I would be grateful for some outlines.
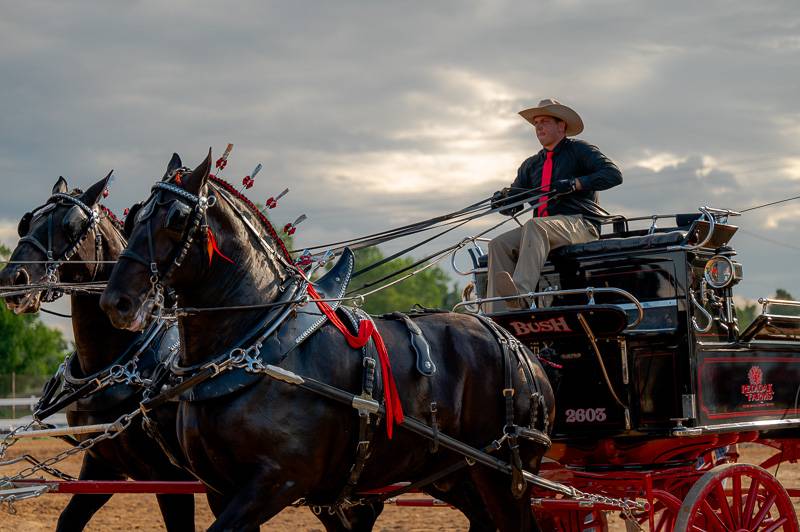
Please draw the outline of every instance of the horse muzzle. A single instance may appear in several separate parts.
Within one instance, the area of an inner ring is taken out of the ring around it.
[[[128,330],[136,332],[143,330],[151,318],[154,302],[152,298],[147,298],[142,303],[137,304],[128,296],[124,294],[112,294],[106,291],[102,296],[100,302],[100,306],[105,311],[114,327]]]

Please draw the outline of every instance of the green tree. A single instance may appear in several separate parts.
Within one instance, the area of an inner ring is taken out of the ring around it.
[[[748,327],[752,322],[755,318],[757,314],[757,307],[755,303],[751,303],[740,307],[738,305],[735,309],[739,324],[739,329],[742,331]]]
[[[761,312],[759,307],[756,303],[752,303],[736,307],[736,311],[739,322],[740,330],[744,330],[755,318]],[[769,307],[768,311],[773,314],[787,315],[792,316],[800,315],[800,306],[774,304]],[[772,298],[773,299],[789,301],[795,301],[794,297],[786,289],[778,288]]]
[[[770,310],[771,313],[785,315],[792,315],[790,316],[800,315],[800,307],[796,306],[784,305],[775,304],[777,305],[771,305]],[[773,298],[778,300],[795,301],[795,299],[786,289],[778,288]]]
[[[68,346],[61,332],[45,325],[36,315],[30,314],[17,315],[7,309],[5,305],[0,303],[0,374],[20,373],[42,375],[48,375],[52,373],[63,359]],[[0,245],[0,256],[4,261],[10,255],[10,251],[7,247]]]
[[[416,304],[427,307],[450,308],[459,298],[457,287],[453,283],[452,290],[449,286],[450,279],[447,273],[436,265],[400,282],[366,297],[364,308],[368,313],[377,314],[394,311],[407,311]],[[359,292],[365,293],[412,271],[412,269],[397,277],[371,285],[374,282],[395,271],[408,267],[415,261],[411,258],[397,258],[355,278],[351,283],[350,290],[371,284]],[[368,247],[356,251],[356,269],[364,268],[385,257],[377,247]]]

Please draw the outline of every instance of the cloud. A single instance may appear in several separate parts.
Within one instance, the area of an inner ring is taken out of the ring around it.
[[[114,167],[117,177],[108,204],[117,212],[147,195],[174,150],[189,166],[199,163],[210,145],[218,151],[229,141],[237,144],[226,175],[236,182],[260,161],[265,165],[251,196],[261,201],[288,186],[293,190],[272,216],[283,223],[306,211],[310,216],[297,237],[302,245],[338,240],[464,207],[512,181],[520,162],[539,149],[529,127],[515,112],[553,96],[577,109],[586,124],[585,138],[619,163],[627,179],[622,187],[600,194],[608,209],[632,215],[695,210],[700,204],[741,208],[800,194],[797,143],[800,133],[800,107],[795,96],[800,85],[798,33],[800,17],[794,2],[637,2],[607,1],[362,3],[352,1],[287,3],[244,1],[162,3],[146,0],[121,4],[93,1],[67,5],[53,1],[6,5],[0,24],[0,117],[0,218],[11,222],[45,198],[58,175],[66,175],[72,185],[86,187]],[[774,265],[797,259],[787,249],[743,236],[737,244],[751,274],[800,292],[792,276],[775,277]],[[779,207],[755,211],[740,220],[750,228],[791,243],[795,210]]]

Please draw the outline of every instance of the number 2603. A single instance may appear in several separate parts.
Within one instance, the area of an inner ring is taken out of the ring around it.
[[[602,422],[607,420],[606,408],[589,408],[585,409],[568,409],[565,411],[567,423]]]

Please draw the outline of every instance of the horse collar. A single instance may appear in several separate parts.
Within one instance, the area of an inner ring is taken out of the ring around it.
[[[213,377],[198,383],[181,394],[181,400],[200,401],[222,396],[251,385],[262,378],[263,374],[251,371],[258,364],[276,364],[282,361],[324,324],[327,318],[316,306],[309,303],[295,303],[285,308],[280,306],[274,307],[258,327],[252,331],[241,341],[236,343],[236,347],[209,361],[190,367],[179,367],[173,364],[171,369],[175,375],[182,376],[197,373],[205,367],[215,367],[220,369]],[[327,273],[313,284],[322,298],[333,299],[330,307],[337,308],[350,280],[354,266],[354,254],[346,248],[339,260]],[[277,303],[307,299],[307,282],[299,277],[293,277]],[[301,312],[291,312],[303,306],[307,306]]]

